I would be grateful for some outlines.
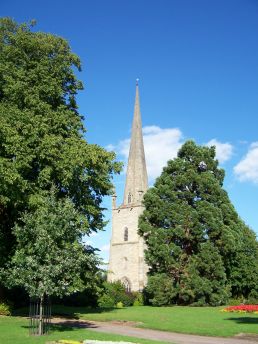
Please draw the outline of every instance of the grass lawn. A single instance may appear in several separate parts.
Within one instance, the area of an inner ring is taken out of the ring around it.
[[[55,313],[76,316],[82,319],[101,321],[122,320],[140,322],[140,327],[176,332],[194,334],[216,336],[232,336],[241,333],[251,333],[258,334],[258,314],[248,314],[224,313],[219,311],[224,307],[182,307],[178,306],[172,307],[151,307],[149,306],[131,307],[120,309],[116,309],[105,311],[98,309],[77,308],[73,307],[54,306],[53,311]]]
[[[105,340],[122,341],[126,341],[145,344],[165,344],[165,342],[155,341],[140,339],[118,335],[99,333],[90,331],[86,329],[76,329],[65,327],[59,326],[55,326],[50,335],[38,337],[29,336],[28,331],[28,320],[24,318],[18,317],[10,317],[0,316],[0,343],[3,344],[44,344],[48,341],[62,339],[83,340],[88,339]]]

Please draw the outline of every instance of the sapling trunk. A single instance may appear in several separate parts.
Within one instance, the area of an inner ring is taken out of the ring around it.
[[[40,302],[39,317],[39,327],[38,332],[39,336],[43,335],[43,329],[44,331],[43,326],[43,304],[44,296],[43,294],[40,298]]]

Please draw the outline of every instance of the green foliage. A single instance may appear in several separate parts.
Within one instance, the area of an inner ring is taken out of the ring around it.
[[[103,283],[106,277],[105,275],[105,271],[96,271],[96,269],[92,269],[92,271],[87,273],[87,283],[83,291],[79,291],[70,295],[66,295],[61,297],[51,297],[52,304],[57,304],[67,306],[72,306],[89,307],[93,308],[98,306],[98,301],[99,297],[103,294]],[[89,276],[91,272],[92,276]]]
[[[243,297],[241,298],[230,298],[228,302],[227,303],[228,306],[237,306],[245,303],[245,299]]]
[[[10,305],[6,304],[8,303],[0,302],[0,315],[9,316],[11,315],[11,309]]]
[[[182,304],[190,304],[196,306],[200,306],[209,305],[214,306],[226,304],[230,295],[229,288],[225,288],[226,280],[226,276],[222,260],[217,248],[209,242],[207,242],[200,245],[200,249],[199,253],[190,257],[189,262],[184,274],[178,295],[178,301]]]
[[[103,285],[103,290],[101,295],[98,301],[98,304],[101,308],[104,303],[110,305],[112,304],[112,306],[106,306],[105,308],[109,307],[113,307],[119,303],[120,302],[122,302],[123,306],[127,307],[133,305],[134,301],[135,301],[135,297],[133,293],[127,292],[123,284],[119,281],[114,281],[116,282],[104,282]]]
[[[118,302],[116,305],[116,308],[120,309],[124,307],[123,303],[122,302]]]
[[[133,306],[143,306],[144,304],[144,300],[143,293],[141,292],[135,292],[133,293],[134,295],[134,299]]]
[[[113,308],[115,305],[115,301],[113,297],[111,295],[107,294],[103,294],[102,297],[101,295],[98,301],[98,306],[101,308]]]
[[[156,181],[153,187],[148,190],[144,197],[145,210],[139,220],[139,232],[145,239],[147,246],[145,254],[147,263],[150,266],[148,288],[155,283],[154,275],[161,282],[161,276],[166,276],[173,286],[170,295],[175,294],[171,299],[163,299],[162,289],[151,287],[153,293],[152,298],[156,304],[166,304],[171,303],[201,305],[219,305],[225,303],[230,295],[230,289],[233,296],[247,295],[254,289],[257,284],[258,271],[257,266],[257,244],[254,233],[247,227],[239,217],[230,201],[226,192],[223,188],[224,171],[218,167],[218,162],[215,158],[215,147],[207,147],[197,146],[193,141],[187,141],[178,152],[178,157],[168,162],[161,175]],[[166,278],[163,284],[167,285]],[[157,294],[157,302],[155,298]]]
[[[123,304],[125,307],[132,306],[135,300],[134,294],[131,292],[127,292],[127,291],[123,293],[119,296],[120,300]]]
[[[248,298],[246,302],[248,304],[253,304],[258,305],[258,291],[254,289],[253,289],[248,296]]]
[[[146,297],[148,301],[151,305],[156,306],[170,305],[174,303],[175,298],[177,294],[177,289],[173,284],[170,277],[165,274],[166,273],[162,273],[160,274],[158,273],[148,277],[148,283],[144,291]]]
[[[22,225],[16,225],[14,231],[17,241],[17,248],[9,266],[8,270],[3,272],[6,281],[11,285],[24,286],[30,297],[42,297],[45,295],[58,295],[56,296],[68,295],[85,288],[84,274],[91,272],[91,278],[93,279],[97,269],[98,260],[92,250],[85,248],[81,242],[82,236],[88,231],[87,221],[78,213],[73,204],[69,199],[56,200],[55,193],[52,189],[48,197],[42,197],[39,207],[35,209],[33,213],[25,213],[21,219]]]
[[[234,255],[232,255],[231,260],[230,283],[232,287],[232,294],[236,297],[241,297],[248,300],[250,296],[256,294],[258,300],[258,243],[255,234],[247,227],[243,227],[243,235],[239,246]]]
[[[24,211],[33,212],[41,201],[42,195],[46,196],[53,185],[56,189],[56,195],[58,199],[69,198],[80,215],[86,218],[87,233],[94,231],[101,230],[105,224],[101,204],[103,197],[111,192],[112,186],[111,179],[113,173],[120,171],[120,165],[114,161],[115,155],[94,144],[88,144],[84,137],[85,130],[76,101],[76,94],[83,88],[81,82],[76,78],[75,69],[81,70],[80,60],[72,51],[67,41],[60,37],[42,32],[31,31],[30,26],[26,24],[19,25],[8,18],[1,18],[0,23],[0,266],[4,266],[10,259],[16,247],[16,240],[17,228],[13,231],[15,224],[21,228],[20,220],[23,216]]]

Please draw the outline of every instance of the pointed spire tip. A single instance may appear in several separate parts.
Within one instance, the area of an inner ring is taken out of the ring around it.
[[[136,86],[140,85],[139,84],[139,78],[136,78]]]

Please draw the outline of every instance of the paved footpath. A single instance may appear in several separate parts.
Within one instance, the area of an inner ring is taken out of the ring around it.
[[[64,319],[59,319],[55,318],[52,323],[60,323],[60,324],[84,328],[94,331],[106,333],[111,333],[134,337],[145,339],[156,340],[177,344],[258,344],[258,335],[251,336],[253,335],[248,336],[246,335],[235,337],[226,338],[220,337],[213,337],[184,334],[141,328],[133,327],[132,325],[115,323],[116,322],[98,322],[78,320]]]

